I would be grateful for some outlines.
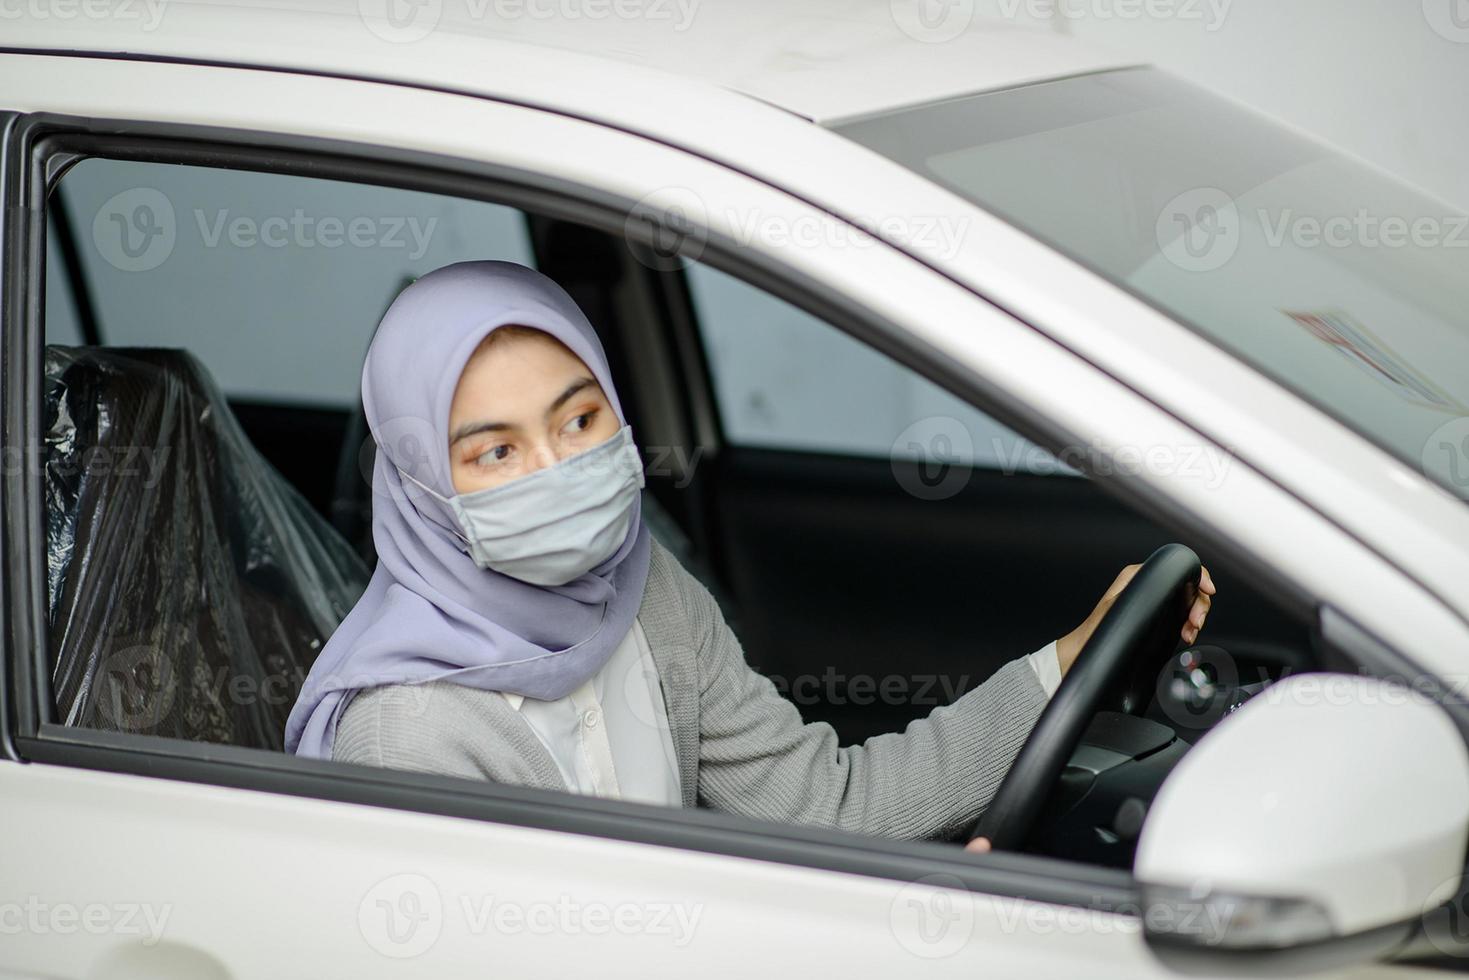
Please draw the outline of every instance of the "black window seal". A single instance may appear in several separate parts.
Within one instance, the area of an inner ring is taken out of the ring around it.
[[[92,289],[82,260],[72,213],[68,207],[64,189],[58,185],[54,192],[53,206],[48,212],[49,231],[54,234],[57,248],[71,292],[80,334],[85,344],[96,346],[102,344],[99,321],[96,312]]]
[[[547,799],[523,798],[528,789],[454,781],[427,788],[421,775],[384,770],[364,776],[359,767],[242,749],[160,739],[110,735],[51,724],[41,583],[44,579],[40,472],[23,466],[0,481],[0,547],[4,547],[4,640],[12,716],[11,758],[409,809],[642,841],[652,827],[692,820],[677,847],[750,857],[803,852],[807,866],[905,881],[934,870],[952,874],[974,891],[1136,914],[1131,874],[1030,855],[994,855],[980,862],[918,843],[852,836],[853,843],[833,844],[835,832],[777,825],[754,832],[749,821],[706,811],[649,813],[649,807],[549,794]],[[44,220],[47,157],[79,155],[284,173],[408,189],[503,204],[597,227],[651,245],[656,229],[625,221],[637,203],[598,189],[504,165],[330,139],[172,123],[86,118],[42,113],[11,118],[5,145],[5,282],[22,288],[6,290],[0,344],[6,446],[25,445],[40,428]],[[825,321],[906,366],[1053,452],[1077,438],[1017,398],[991,387],[947,355],[828,286],[716,234],[701,244],[700,259]],[[1192,528],[1195,538],[1234,557],[1276,586],[1304,621],[1311,612],[1310,596],[1221,534],[1207,527]],[[1197,520],[1159,493],[1101,476],[1097,484],[1130,505],[1169,524],[1197,525]],[[247,763],[233,751],[269,756]]]

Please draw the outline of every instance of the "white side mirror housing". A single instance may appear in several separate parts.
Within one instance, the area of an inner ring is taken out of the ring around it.
[[[1153,949],[1182,960],[1231,952],[1262,954],[1309,947],[1316,950],[1342,939],[1358,959],[1400,942],[1424,913],[1456,895],[1469,836],[1469,750],[1444,709],[1403,686],[1347,674],[1302,674],[1274,683],[1225,719],[1177,764],[1154,800],[1141,833],[1133,867],[1146,905],[1144,929]]]

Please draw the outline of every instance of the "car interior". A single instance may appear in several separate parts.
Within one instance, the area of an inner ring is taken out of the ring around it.
[[[595,227],[497,204],[418,194],[407,208],[399,190],[296,175],[92,158],[60,174],[49,193],[46,283],[45,483],[51,684],[56,719],[68,725],[281,751],[283,723],[310,663],[365,584],[375,559],[371,532],[373,444],[352,384],[385,301],[414,276],[460,258],[526,260],[563,285],[600,331],[628,417],[648,465],[645,511],[656,536],[714,593],[755,669],[771,678],[808,720],[831,723],[845,745],[903,727],[1080,623],[1121,568],[1179,537],[1095,480],[1074,471],[1007,465],[1007,446],[1029,446],[1019,435],[836,327],[704,260],[668,261],[635,240]],[[1203,553],[1220,595],[1199,646],[1169,652],[1144,703],[1119,706],[1147,729],[1099,716],[1088,739],[1139,768],[1069,766],[1030,850],[1126,867],[1133,843],[1119,815],[1130,799],[1146,806],[1172,761],[1224,714],[1271,680],[1317,663],[1310,630],[1223,558]],[[406,212],[440,217],[432,248],[415,257],[409,249],[249,245],[209,236],[217,218],[261,213],[367,215],[382,229]],[[98,246],[92,215],[135,186],[161,187],[173,202],[178,242],[158,273],[120,270]],[[900,433],[931,418],[978,434],[968,449],[921,437],[912,453]],[[489,210],[503,231],[476,238],[470,232]],[[295,315],[291,305],[305,295],[327,301]],[[913,492],[944,479],[944,494]],[[294,392],[278,380],[305,377]]]

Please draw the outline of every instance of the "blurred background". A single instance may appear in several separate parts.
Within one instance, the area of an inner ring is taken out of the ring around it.
[[[1306,131],[1398,176],[1463,211],[1469,206],[1469,0],[1169,0],[1148,13],[1152,0],[975,0],[975,16],[1042,27],[1152,63]]]

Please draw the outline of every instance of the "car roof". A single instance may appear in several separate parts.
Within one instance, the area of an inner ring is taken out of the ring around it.
[[[443,85],[442,41],[473,45],[483,56],[470,89],[497,95],[496,65],[545,73],[548,82],[577,77],[605,92],[610,103],[657,71],[666,79],[730,90],[817,122],[831,123],[906,106],[1134,64],[1038,27],[970,15],[973,4],[939,5],[939,19],[919,20],[920,0],[585,0],[308,0],[283,6],[278,0],[133,0],[134,16],[35,16],[6,23],[5,48],[151,56],[329,72],[341,61],[379,64],[382,77]],[[532,80],[520,76],[510,88],[521,93]]]

